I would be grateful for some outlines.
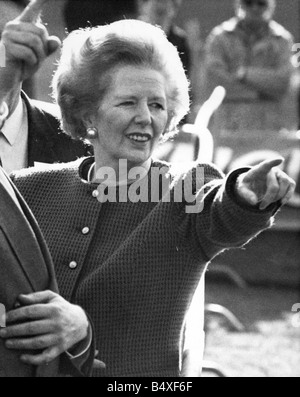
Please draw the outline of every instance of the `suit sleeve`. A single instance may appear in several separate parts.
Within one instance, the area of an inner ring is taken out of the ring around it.
[[[66,377],[91,377],[93,369],[94,360],[96,355],[95,337],[95,332],[93,324],[91,320],[88,315],[89,321],[89,330],[87,338],[81,342],[76,346],[76,351],[67,352],[62,355],[60,366],[60,370],[61,376]]]

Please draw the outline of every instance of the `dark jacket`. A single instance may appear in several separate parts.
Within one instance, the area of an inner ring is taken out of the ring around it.
[[[167,36],[169,41],[176,47],[178,51],[185,70],[186,70],[189,77],[191,74],[191,51],[189,47],[188,40],[188,38],[186,32],[175,25],[173,25],[170,30]]]
[[[58,291],[54,273],[52,261],[43,237],[31,212],[19,193],[13,186],[13,188],[21,206],[23,215],[12,198],[0,182],[0,200],[1,204],[0,215],[0,301],[5,307],[7,312],[13,309],[16,303],[17,297],[21,294],[27,294],[43,290],[47,290]],[[58,372],[58,360],[48,365],[37,368],[23,364],[19,358],[21,352],[10,351],[6,349],[2,339],[0,339],[0,377],[43,377],[56,376]]]
[[[59,121],[55,116],[34,105],[32,101],[27,97],[25,93],[22,93],[22,98],[26,105],[28,116],[28,166],[33,167],[35,162],[48,163],[50,164],[55,163],[68,162],[73,161],[84,156],[90,155],[92,149],[81,141],[75,140],[68,135],[62,132]]]
[[[58,293],[58,288],[51,256],[43,236],[32,213],[19,192],[7,177],[16,195],[22,210],[17,206],[14,200],[0,182],[0,200],[1,204],[0,211],[0,304],[4,305],[6,312],[13,310],[20,294],[27,294],[47,290],[51,290]],[[2,339],[0,339],[0,378],[7,377],[82,377],[91,375],[95,348],[93,339],[90,349],[80,359],[71,360],[65,353],[47,366],[34,367],[23,364],[20,360],[20,352],[6,349]],[[4,170],[0,170],[5,175]]]

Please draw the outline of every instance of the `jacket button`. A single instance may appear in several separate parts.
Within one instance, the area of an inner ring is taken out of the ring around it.
[[[70,262],[69,267],[71,270],[72,268],[72,270],[77,268],[78,264],[74,261],[72,261],[73,262]]]
[[[96,198],[99,196],[99,191],[98,190],[94,190],[92,194],[93,197]]]
[[[88,227],[84,227],[82,230],[82,234],[85,235],[89,234],[90,230]]]

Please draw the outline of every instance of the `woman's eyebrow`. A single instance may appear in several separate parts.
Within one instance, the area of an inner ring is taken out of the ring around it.
[[[118,95],[113,98],[116,100],[127,100],[131,99],[133,100],[137,99],[137,97],[133,95],[129,94],[125,94],[123,95]]]
[[[134,95],[128,94],[129,95],[123,94],[125,95],[118,95],[113,99],[118,100],[137,100],[138,98],[139,97]],[[155,96],[155,95],[150,97],[150,100],[159,101],[161,101],[166,102],[166,98],[163,96]]]
[[[166,97],[162,96],[153,96],[155,97],[151,97],[151,100],[157,101],[161,101],[165,102],[166,101]]]

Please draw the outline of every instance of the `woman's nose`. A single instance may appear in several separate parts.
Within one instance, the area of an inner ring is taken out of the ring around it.
[[[151,124],[152,120],[152,118],[150,110],[148,106],[148,104],[144,105],[140,105],[137,109],[137,113],[135,117],[135,122],[138,124],[146,125]]]

